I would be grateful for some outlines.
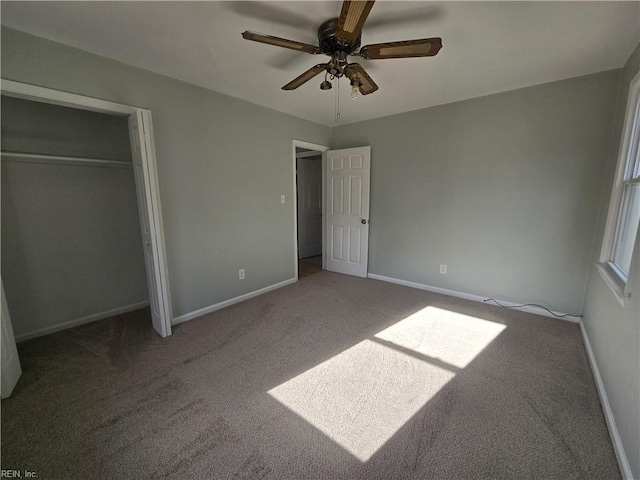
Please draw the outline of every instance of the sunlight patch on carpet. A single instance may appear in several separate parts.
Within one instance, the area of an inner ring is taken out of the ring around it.
[[[393,435],[455,376],[457,370],[464,367],[494,339],[506,326],[432,307],[426,308],[378,333],[374,338],[365,340],[269,391],[271,396],[318,429],[363,462],[372,457]],[[429,357],[438,360],[443,366],[429,361]]]
[[[429,357],[440,360],[458,368],[464,368],[490,343],[505,329],[505,325],[481,319],[434,307],[429,306],[375,335],[375,338],[379,338]]]
[[[362,461],[366,461],[443,386],[456,374],[442,368],[434,366],[401,352],[369,340],[365,340],[268,392],[272,396],[317,428]]]

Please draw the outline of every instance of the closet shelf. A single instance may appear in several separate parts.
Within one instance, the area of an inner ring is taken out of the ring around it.
[[[67,165],[94,167],[119,168],[133,168],[132,162],[123,161],[88,158],[64,156],[37,154],[11,152],[1,151],[2,161],[26,163],[48,164]]]

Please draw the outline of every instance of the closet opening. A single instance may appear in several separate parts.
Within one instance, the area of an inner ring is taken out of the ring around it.
[[[151,116],[148,110],[3,80],[2,85],[2,240],[2,281],[16,339],[21,341],[118,315],[126,316],[137,322],[146,321],[163,337],[171,334],[171,312]]]
[[[328,147],[304,142],[294,141],[293,151],[294,155],[295,218],[297,279],[301,279],[320,272],[324,267],[324,258],[323,254],[325,241],[324,214],[324,185],[325,171],[323,157],[323,152],[327,151]]]

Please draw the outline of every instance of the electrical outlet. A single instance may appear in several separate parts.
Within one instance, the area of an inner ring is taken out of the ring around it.
[[[238,273],[239,277],[239,280],[244,280],[245,278],[245,269],[239,269]]]
[[[281,195],[280,199],[281,203],[281,204],[285,204],[286,200],[286,199],[285,195]]]
[[[440,273],[443,274],[447,274],[447,265],[445,264],[441,264],[440,267]]]

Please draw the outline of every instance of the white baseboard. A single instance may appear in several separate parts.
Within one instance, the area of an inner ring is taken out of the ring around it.
[[[590,363],[606,422],[612,442],[613,447],[622,475],[625,480],[633,480],[634,478],[619,434],[614,416],[612,411],[592,348],[585,328],[581,319],[579,324],[588,358]]]
[[[487,297],[480,296],[452,290],[427,285],[380,275],[376,274],[368,273],[369,278],[419,289],[455,297],[462,298],[483,303],[486,303]],[[530,306],[520,307],[517,310],[575,323],[579,323],[579,318],[567,316],[565,317],[558,317],[566,314],[560,312],[552,311],[552,313],[542,308]],[[511,307],[519,304],[496,299],[500,303],[505,306]]]
[[[21,334],[16,336],[16,343],[30,339],[46,335],[70,328],[84,324],[89,323],[132,311],[149,306],[149,301],[144,301],[110,310],[68,321],[33,331]]]
[[[247,293],[219,303],[202,308],[197,310],[174,318],[172,324],[173,326],[184,322],[204,315],[226,307],[263,294],[296,282],[297,278],[294,277],[290,279]]]

